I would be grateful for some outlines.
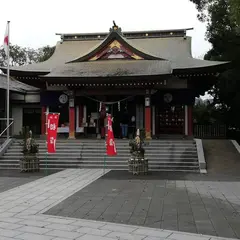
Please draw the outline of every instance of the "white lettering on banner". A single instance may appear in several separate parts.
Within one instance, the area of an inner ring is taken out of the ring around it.
[[[108,125],[108,129],[111,133],[112,131],[112,127],[109,123]]]
[[[54,144],[55,142],[55,140],[52,136],[50,139],[50,144]]]
[[[113,146],[114,148],[114,152],[116,152],[116,148],[115,141],[112,139],[110,139],[109,142],[109,146]]]
[[[52,124],[50,124],[50,130],[56,130],[56,124],[54,123]]]

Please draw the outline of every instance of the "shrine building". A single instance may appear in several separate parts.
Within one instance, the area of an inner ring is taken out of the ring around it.
[[[187,31],[193,29],[185,29],[157,31],[143,31],[123,32],[115,23],[108,33],[97,33],[59,34],[61,39],[57,44],[54,54],[45,62],[10,68],[10,75],[17,80],[39,89],[40,101],[33,106],[40,110],[39,120],[41,135],[45,135],[45,112],[60,112],[60,120],[57,133],[73,138],[80,136],[96,136],[101,134],[102,121],[101,117],[108,112],[114,117],[115,135],[121,137],[119,126],[122,120],[123,113],[127,112],[129,119],[129,132],[131,127],[144,130],[147,139],[164,135],[174,135],[193,136],[193,123],[192,110],[196,98],[205,93],[215,82],[219,74],[228,68],[228,63],[196,59],[192,57],[191,48],[191,37],[187,36]],[[11,102],[11,106],[16,108],[21,107],[21,104]],[[7,69],[2,69],[5,73]]]

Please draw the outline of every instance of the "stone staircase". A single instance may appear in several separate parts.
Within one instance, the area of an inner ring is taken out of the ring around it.
[[[54,154],[48,154],[46,158],[46,145],[44,140],[38,140],[39,150],[40,168],[43,169],[47,166],[48,169],[52,169],[59,170],[69,168],[103,168],[104,166],[109,169],[122,170],[127,170],[128,168],[127,160],[129,159],[129,140],[116,140],[116,143],[118,155],[114,157],[109,157],[105,156],[105,142],[102,140],[89,140],[83,139],[81,140],[58,140],[57,145],[57,152]],[[146,152],[145,156],[148,158],[150,170],[159,171],[182,171],[199,172],[199,166],[196,145],[194,140],[168,140],[154,140],[147,142],[145,148]],[[0,159],[0,169],[19,169],[19,160],[22,156],[21,149],[20,140],[15,140],[5,154]]]

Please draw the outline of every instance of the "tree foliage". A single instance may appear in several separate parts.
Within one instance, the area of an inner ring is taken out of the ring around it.
[[[219,4],[220,2],[220,0],[189,0],[192,2],[196,5],[198,12],[199,12],[198,17],[201,21],[211,20],[211,18],[209,18],[208,13],[211,12],[211,8]],[[239,28],[240,24],[240,1],[238,0],[228,0],[224,2],[226,2],[227,6],[226,10],[229,11],[229,17],[232,23],[236,24]]]
[[[240,23],[237,9],[240,7],[240,0],[189,0],[195,3],[199,12],[198,18],[202,21],[207,21],[207,26],[206,39],[212,44],[212,48],[207,53],[204,58],[208,60],[224,61],[228,61],[232,62],[232,68],[220,75],[214,87],[209,92],[214,98],[214,104],[218,104],[219,108],[223,112],[225,113],[225,122],[231,126],[240,127],[240,80],[239,82],[240,74],[240,70],[238,70],[240,65],[240,33],[239,29]]]
[[[193,114],[194,122],[198,124],[204,125],[207,124],[218,123],[220,124],[225,122],[224,116],[224,112],[222,108],[218,105],[214,104],[214,102],[213,102],[199,101],[199,102],[195,104],[193,110]]]
[[[53,47],[52,47],[48,45],[46,46],[45,46],[41,48],[38,49],[38,62],[42,62],[45,61],[50,58],[53,54],[55,50],[55,46]]]
[[[14,45],[10,44],[10,49],[9,47],[10,55],[10,66],[20,66],[45,61],[51,57],[55,49],[55,47],[46,46],[41,48],[36,49],[30,48],[21,47],[17,45]],[[0,51],[0,66],[7,66],[7,57],[3,48],[1,48]]]

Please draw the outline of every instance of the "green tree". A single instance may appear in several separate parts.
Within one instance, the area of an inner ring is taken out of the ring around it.
[[[48,45],[44,47],[38,49],[39,54],[38,57],[38,62],[42,62],[45,61],[50,58],[53,54],[55,50],[55,46],[52,47]]]
[[[41,62],[45,61],[51,57],[55,49],[55,45],[54,47],[47,46],[37,49],[21,47],[17,45],[14,45],[10,44],[10,66],[20,66],[34,63]],[[0,66],[7,66],[7,57],[3,48],[1,48],[0,51]]]
[[[197,9],[199,12],[199,16],[198,14],[199,19],[203,21],[207,19],[208,17],[208,12],[210,12],[209,9],[210,8],[219,4],[221,0],[189,0],[192,2],[195,4],[196,4]],[[230,15],[229,16],[232,22],[236,24],[239,28],[240,24],[240,1],[238,0],[227,0],[226,2],[227,6],[227,10],[228,10]]]
[[[209,92],[214,98],[214,104],[218,104],[220,110],[225,113],[225,122],[231,126],[240,127],[240,84],[239,80],[240,76],[240,70],[238,70],[240,65],[240,46],[239,23],[237,19],[237,14],[233,12],[233,4],[237,4],[239,7],[240,1],[230,0],[189,0],[195,3],[199,12],[199,19],[207,22],[207,27],[206,38],[212,45],[212,49],[208,51],[204,58],[208,60],[229,61],[232,63],[232,68],[220,75],[214,87]]]
[[[195,123],[203,125],[208,124],[217,123],[221,124],[221,123],[225,122],[224,115],[224,111],[221,110],[223,109],[221,106],[217,105],[213,102],[212,103],[207,101],[198,101],[194,106],[193,111],[193,115],[194,121]]]
[[[20,66],[26,64],[27,60],[27,57],[25,48],[23,48],[17,45],[10,45],[9,53],[10,57],[10,58],[9,62],[10,66]],[[0,53],[0,63],[2,66],[6,66],[7,64],[7,57],[3,48],[2,50],[1,48]]]

